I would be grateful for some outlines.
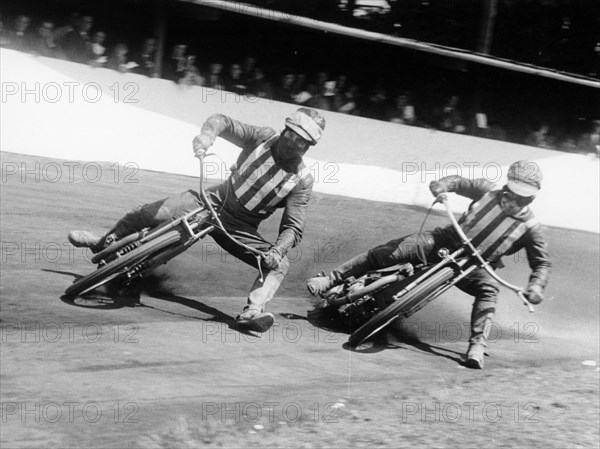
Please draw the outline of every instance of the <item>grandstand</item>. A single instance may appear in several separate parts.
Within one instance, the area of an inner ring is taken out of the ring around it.
[[[142,2],[134,0],[82,2],[51,0],[39,5],[33,0],[6,2],[3,19],[5,31],[18,14],[33,16],[32,31],[41,20],[52,20],[57,27],[65,25],[73,12],[94,16],[93,30],[105,30],[107,51],[123,42],[130,48],[130,59],[138,58],[144,38],[157,37],[154,65],[159,75],[211,87],[228,88],[226,80],[210,85],[210,74],[214,65],[224,79],[232,65],[241,65],[248,56],[255,59],[271,90],[276,92],[285,71],[294,76],[293,95],[274,98],[281,101],[299,102],[301,98],[314,97],[310,106],[392,121],[398,116],[396,105],[399,96],[408,97],[415,119],[404,123],[572,152],[589,153],[595,150],[585,140],[600,117],[600,83],[594,70],[600,54],[586,53],[579,73],[535,65],[527,60],[513,60],[475,51],[482,44],[477,41],[474,23],[484,30],[490,27],[482,8],[462,16],[465,23],[461,28],[471,39],[461,39],[461,47],[442,44],[439,40],[452,33],[442,25],[438,37],[428,42],[410,38],[418,35],[416,24],[401,33],[388,25],[413,17],[424,28],[427,16],[442,2],[430,2],[428,13],[407,12],[394,3],[375,14],[348,14],[349,7],[361,9],[362,2],[290,2],[256,1],[251,4],[228,1],[200,0]],[[567,17],[576,43],[590,45],[590,21],[600,20],[600,13],[592,2],[557,2],[563,18]],[[177,44],[185,44],[187,53],[196,59],[193,74],[171,75],[168,67],[172,49]],[[502,0],[497,6],[498,48],[491,53],[509,54],[504,34],[507,2]],[[336,98],[314,100],[321,95],[322,81],[318,79],[319,73],[336,83]],[[456,15],[466,7],[458,6],[441,11],[448,14],[448,22],[456,22]],[[535,27],[534,7],[536,3],[530,0],[526,26]],[[540,18],[538,34],[552,33],[545,21]],[[487,46],[495,50],[493,37],[488,37]],[[453,100],[452,114],[443,114]],[[556,12],[550,1],[546,10]],[[458,44],[448,37],[447,44]],[[380,23],[383,15],[389,19]]]

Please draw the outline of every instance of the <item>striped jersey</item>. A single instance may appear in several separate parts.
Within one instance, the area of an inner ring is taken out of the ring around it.
[[[504,213],[500,205],[500,199],[501,191],[497,190],[486,193],[477,201],[473,203],[469,210],[461,218],[459,222],[466,235],[480,252],[484,259],[492,261],[496,260],[509,251],[513,244],[520,238],[532,227],[537,224],[537,220],[526,210],[516,216],[510,216]]]
[[[289,173],[277,165],[270,150],[271,145],[277,140],[278,134],[260,144],[253,152],[242,154],[233,168],[230,180],[235,195],[239,203],[246,209],[251,212],[263,215],[270,215],[302,179],[302,173],[306,173],[304,162],[299,165],[297,173]]]

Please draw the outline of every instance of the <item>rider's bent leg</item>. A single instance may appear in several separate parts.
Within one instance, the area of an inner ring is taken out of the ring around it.
[[[106,235],[114,234],[117,240],[131,234],[140,231],[145,228],[153,228],[162,224],[176,219],[201,206],[202,204],[197,192],[189,190],[152,203],[146,204],[132,210],[126,214],[108,231]]]
[[[258,332],[266,332],[274,323],[274,318],[273,314],[264,312],[265,305],[272,299],[279,288],[289,268],[289,262],[287,257],[284,257],[279,267],[274,270],[266,270],[256,278],[248,297],[247,304],[236,318],[236,320],[239,325]]]
[[[289,258],[284,257],[279,267],[274,270],[268,270],[261,267],[262,272],[258,276],[254,282],[249,293],[247,303],[240,314],[236,318],[237,324],[259,332],[265,332],[274,324],[274,315],[264,312],[265,305],[274,297],[285,277],[289,268]],[[225,210],[221,210],[221,219],[228,232],[238,240],[248,246],[260,251],[267,251],[272,245],[261,236],[255,228],[246,224],[230,214]],[[216,242],[225,250],[239,259],[254,267],[259,269],[260,261],[256,255],[233,242],[221,230],[215,230],[211,235]]]
[[[333,270],[328,276],[318,276],[307,280],[307,288],[311,294],[318,295],[323,293],[351,277],[359,277],[369,271],[404,263],[422,263],[431,258],[435,251],[435,241],[431,232],[424,232],[392,240],[357,256],[347,261]]]
[[[286,275],[290,265],[288,258],[284,257],[279,267],[274,270],[264,270],[261,277],[259,273],[253,284],[249,293],[247,303],[243,310],[242,317],[248,317],[254,314],[263,312],[266,305],[274,296],[278,290]]]
[[[474,302],[471,317],[471,325],[469,345],[466,356],[466,362],[467,366],[478,369],[482,369],[484,365],[484,354],[488,339],[493,317],[495,313],[499,287],[496,281],[482,268],[480,268],[472,273],[456,285],[465,292],[474,296]]]
[[[91,248],[94,252],[98,252],[109,245],[113,242],[133,233],[140,231],[145,228],[152,228],[181,216],[197,208],[202,204],[197,193],[192,190],[188,190],[179,194],[151,203],[146,204],[132,210],[123,216],[109,231],[102,235],[96,235],[87,231],[73,231],[69,233],[68,239],[74,246]]]
[[[325,292],[337,285],[341,284],[345,280],[351,277],[358,277],[367,272],[374,269],[369,258],[369,252],[364,252],[348,260],[341,265],[332,270],[330,274],[326,276],[318,276],[308,279],[307,283],[307,287],[310,293],[315,296]]]

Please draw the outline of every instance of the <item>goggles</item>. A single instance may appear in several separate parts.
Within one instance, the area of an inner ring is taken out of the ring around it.
[[[303,136],[294,130],[293,128],[286,126],[284,131],[289,139],[295,142],[301,143],[304,144],[312,145],[312,141],[308,140]]]
[[[509,201],[514,202],[520,207],[524,207],[532,203],[536,196],[529,196],[527,197],[519,195],[515,193],[506,185],[502,188],[502,197]]]

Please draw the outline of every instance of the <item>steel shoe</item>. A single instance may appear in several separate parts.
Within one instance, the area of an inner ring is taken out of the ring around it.
[[[274,315],[270,313],[259,312],[255,310],[249,310],[237,316],[236,319],[237,324],[241,327],[258,332],[263,333],[267,331],[271,328],[274,323]]]
[[[72,231],[68,234],[68,239],[71,244],[76,247],[83,247],[90,248],[93,253],[96,253],[104,249],[104,238],[93,233],[88,231],[76,230]]]
[[[483,342],[478,340],[476,341],[472,341],[469,345],[468,352],[467,350],[465,365],[470,368],[477,369],[483,369],[484,365],[484,355],[486,344]]]

